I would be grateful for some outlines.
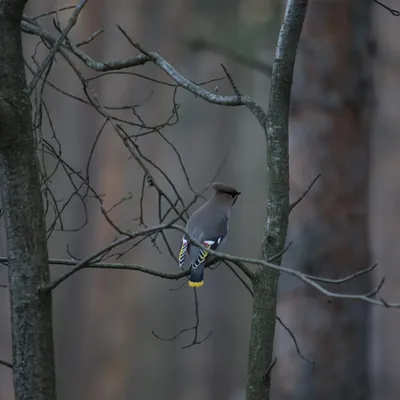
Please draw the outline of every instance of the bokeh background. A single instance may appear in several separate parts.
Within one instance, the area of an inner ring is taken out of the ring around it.
[[[299,52],[294,83],[290,137],[292,198],[296,198],[319,172],[323,177],[291,216],[289,238],[294,242],[285,256],[284,265],[318,275],[340,277],[378,262],[378,271],[338,289],[355,292],[370,290],[383,275],[387,280],[381,293],[387,300],[400,301],[397,239],[400,235],[399,186],[400,115],[399,111],[400,20],[370,1],[315,0],[311,2]],[[200,322],[199,339],[213,333],[204,343],[182,350],[193,338],[191,331],[170,342],[159,341],[151,332],[167,338],[196,323],[193,293],[186,285],[178,291],[179,283],[129,271],[83,270],[54,290],[54,319],[59,399],[189,399],[244,399],[252,300],[246,289],[225,266],[206,272],[205,286],[198,292]],[[103,25],[105,32],[83,49],[95,59],[103,61],[123,58],[137,53],[115,27],[117,23],[147,50],[157,51],[187,78],[199,83],[224,75],[219,63],[226,65],[239,87],[267,109],[269,93],[268,69],[246,66],[234,58],[211,49],[194,49],[189,43],[200,38],[270,66],[284,8],[281,0],[145,0],[89,1],[70,37],[82,41]],[[329,300],[298,282],[285,278],[281,279],[278,314],[294,333],[303,354],[317,363],[311,366],[298,356],[290,336],[277,326],[276,351],[278,362],[273,374],[273,399],[397,399],[400,393],[398,374],[400,369],[399,312],[350,301]],[[193,188],[200,190],[215,177],[235,185],[243,194],[235,206],[226,252],[257,258],[263,231],[265,188],[265,142],[262,130],[247,109],[213,106],[180,89],[178,96],[180,122],[161,131],[180,152]],[[113,211],[112,216],[122,229],[137,230],[143,171],[130,157],[111,127],[107,126],[100,138],[90,166],[91,184],[103,195],[106,208],[132,193],[132,198]],[[43,92],[65,159],[78,170],[86,168],[88,156],[104,119],[87,105],[66,96],[47,86]],[[172,89],[131,75],[104,76],[92,82],[102,104],[112,107],[146,103],[138,109],[147,124],[154,125],[167,119],[173,106]],[[54,232],[48,243],[52,258],[85,257],[114,240],[115,232],[102,216],[97,202],[88,200],[89,223],[77,232]],[[193,198],[177,158],[171,147],[156,134],[139,138],[140,149],[166,172],[187,202]],[[160,241],[161,253],[148,242],[132,250],[122,260],[176,273],[178,267]],[[62,58],[58,56],[48,80],[66,92],[84,97],[81,83]],[[0,358],[11,360],[8,290],[0,288]],[[82,223],[84,215],[81,203],[75,198],[64,212],[65,227],[72,230]],[[157,223],[157,194],[152,188],[146,188],[144,203],[145,223],[150,226]],[[31,0],[25,14],[33,16],[62,7],[68,2]],[[73,189],[64,173],[54,175],[51,186],[58,199],[68,199]],[[11,371],[0,368],[0,400],[13,398]],[[168,81],[168,77],[153,65],[147,65],[130,70]],[[24,34],[25,57],[30,64],[38,39]],[[209,90],[231,95],[230,87],[224,80],[206,85]],[[179,251],[180,234],[168,234],[173,251]],[[51,266],[53,277],[60,276],[68,267]],[[51,17],[40,21],[47,30],[54,32]],[[43,44],[36,49],[38,61],[47,54]],[[7,283],[7,268],[0,268],[0,283]],[[97,75],[75,61],[87,78]],[[44,134],[51,139],[50,123],[44,118]],[[131,109],[114,114],[134,120]],[[65,27],[69,11],[58,15],[61,25]],[[160,186],[173,193],[158,173]],[[5,254],[4,234],[1,235],[1,254]],[[386,0],[387,5],[396,7],[396,1]],[[55,162],[47,159],[50,168]]]

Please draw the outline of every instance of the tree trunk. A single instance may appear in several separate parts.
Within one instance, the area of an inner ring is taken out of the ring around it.
[[[370,266],[368,221],[369,135],[366,114],[371,85],[371,65],[369,52],[371,27],[370,2],[359,0],[348,1],[342,0],[331,1],[313,0],[310,4],[299,48],[292,94],[291,135],[291,183],[296,197],[319,172],[322,176],[292,215],[288,236],[293,245],[285,256],[285,264],[309,274],[334,278],[343,277]],[[315,365],[305,363],[294,351],[285,334],[277,347],[280,365],[277,369],[277,397],[281,399],[341,399],[352,400],[369,398],[368,372],[370,306],[361,302],[335,299],[331,301],[306,285],[298,285],[285,279],[281,283],[282,294],[279,313],[289,324],[305,355],[315,361]],[[367,293],[370,289],[370,276],[362,276],[345,284],[330,286],[331,290],[353,293]]]
[[[11,306],[14,387],[17,400],[52,400],[56,399],[54,368],[51,295],[40,294],[40,287],[49,282],[49,273],[45,221],[34,141],[32,133],[30,100],[26,84],[22,51],[20,25],[25,1],[1,0],[0,5],[0,168],[2,203],[4,209],[9,265],[9,281]]]
[[[289,0],[286,7],[285,17],[280,32],[272,72],[271,87],[268,112],[264,127],[266,136],[267,150],[267,183],[268,189],[266,205],[266,216],[265,231],[261,251],[262,258],[266,260],[282,251],[285,244],[289,213],[289,165],[288,142],[288,126],[292,80],[297,48],[308,4],[308,0]],[[279,274],[269,268],[259,267],[256,273],[253,283],[254,295],[253,316],[251,332],[246,400],[268,400],[270,396],[270,381],[273,364],[272,359],[275,325],[277,289]],[[279,265],[281,257],[273,261]]]

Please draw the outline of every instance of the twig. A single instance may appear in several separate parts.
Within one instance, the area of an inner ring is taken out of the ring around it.
[[[198,302],[197,291],[195,287],[193,290],[194,294],[195,310],[196,321],[194,326],[180,330],[177,334],[169,338],[164,338],[160,336],[153,330],[152,333],[157,339],[164,341],[173,341],[184,333],[194,331],[194,336],[192,341],[190,344],[182,346],[182,349],[186,349],[202,343],[210,337],[213,331],[211,331],[202,339],[198,341],[198,332],[200,320],[199,315],[199,306]]]
[[[136,44],[118,24],[118,28],[128,41],[134,47],[147,57],[149,62],[150,60],[162,69],[176,82],[181,86],[204,100],[215,104],[235,106],[240,105],[244,105],[243,101],[237,96],[220,96],[210,92],[202,88],[185,78],[180,74],[168,63],[160,56],[156,53],[150,53],[143,49],[136,41]]]
[[[291,337],[293,341],[298,355],[305,361],[312,364],[315,364],[315,361],[310,360],[303,356],[298,345],[297,340],[294,335],[293,333],[288,326],[284,324],[280,317],[279,318],[276,314],[276,319],[280,324],[287,332]]]
[[[281,251],[274,255],[268,258],[267,261],[270,262],[274,261],[279,258],[285,253],[288,251],[292,244],[292,241],[290,241]]]
[[[68,34],[77,22],[78,17],[88,0],[80,0],[76,5],[74,11],[69,19],[66,27],[57,40],[54,44],[51,50],[47,56],[39,69],[36,73],[29,85],[29,93],[31,94],[34,89],[45,71],[52,61],[55,55],[59,50],[62,44],[67,37]]]
[[[11,369],[13,369],[13,367],[12,363],[2,360],[0,360],[0,365],[3,365]]]
[[[233,266],[230,265],[227,261],[223,261],[224,263],[231,271],[249,292],[251,296],[254,296],[253,290],[252,289],[248,283],[240,276]]]
[[[223,260],[257,265],[269,268],[296,277],[325,295],[329,297],[357,300],[361,300],[373,304],[388,307],[400,308],[400,303],[390,303],[383,299],[372,299],[370,293],[364,294],[353,294],[332,292],[319,284],[318,281],[334,284],[345,282],[349,280],[369,272],[376,267],[375,265],[366,269],[339,279],[322,278],[305,274],[296,270],[276,265],[261,259],[240,257],[218,252],[204,247],[204,245],[196,240],[186,229],[178,225],[169,223],[137,231],[131,234],[127,233],[124,237],[115,241],[84,260],[78,262],[74,268],[66,274],[57,279],[42,289],[48,291],[52,290],[65,280],[81,269],[90,267],[92,262],[95,262],[97,258],[113,248],[129,241],[136,237],[143,236],[160,230],[171,229],[177,230],[186,235],[194,246],[207,250],[209,254]],[[187,271],[181,275],[176,274],[171,279],[186,276]],[[5,258],[0,258],[1,262]]]
[[[383,277],[376,288],[365,296],[370,297],[375,297],[378,292],[380,291],[384,284],[386,279],[387,278]]]
[[[75,45],[71,43],[62,43],[61,47],[72,52],[77,57],[88,67],[93,70],[100,72],[114,71],[146,64],[151,61],[165,72],[180,86],[206,101],[210,103],[228,106],[241,106],[246,105],[254,114],[263,127],[265,124],[265,112],[248,96],[244,94],[240,100],[237,96],[225,96],[217,95],[202,88],[191,81],[185,78],[174,69],[169,63],[156,53],[148,52],[142,49],[140,45],[132,41],[122,28],[117,26],[131,44],[140,51],[146,52],[129,58],[104,62],[97,62]],[[36,35],[52,43],[59,42],[56,38],[42,28],[34,25],[28,21],[23,21],[21,27],[25,33]]]
[[[269,387],[270,385],[271,374],[273,369],[276,364],[277,360],[276,356],[275,358],[270,365],[267,370],[263,377],[263,382],[265,386]]]
[[[235,93],[238,97],[241,97],[241,93],[237,87],[232,77],[225,66],[221,62],[221,67],[222,67],[226,75],[226,76],[230,83]]]
[[[104,27],[101,27],[86,39],[82,41],[78,42],[75,44],[77,47],[81,47],[82,46],[90,43],[91,42],[98,36],[102,33],[104,32]]]
[[[394,16],[400,16],[400,11],[390,7],[381,2],[382,1],[376,0],[371,0],[375,3],[379,5],[388,11]]]
[[[75,267],[64,275],[58,278],[52,282],[48,285],[41,289],[47,292],[53,290],[60,284],[74,274],[82,269],[91,267],[91,264],[96,261],[96,259],[100,257],[114,248],[123,244],[137,237],[146,235],[153,232],[160,230],[160,227],[167,228],[169,224],[165,224],[156,227],[143,229],[136,232],[132,234],[126,234],[121,238],[115,241],[81,261],[76,263]],[[186,272],[181,276],[185,276]],[[171,278],[175,280],[175,277]],[[139,268],[136,270],[140,270]]]
[[[40,18],[48,16],[54,14],[58,14],[56,13],[68,10],[75,8],[75,6],[73,5],[66,5],[68,6],[64,6],[52,11],[41,14],[32,18],[30,18],[34,21]],[[28,16],[27,18],[29,18]]]
[[[290,204],[289,208],[289,212],[291,212],[304,198],[309,192],[318,179],[323,175],[319,174],[312,180],[312,181],[310,184],[303,193],[297,200]]]
[[[319,277],[311,276],[313,275],[304,274],[305,276],[318,282],[332,284],[341,284],[349,281],[373,271],[378,265],[377,263],[376,263],[371,266],[365,269],[356,272],[343,278],[335,279],[334,279]]]

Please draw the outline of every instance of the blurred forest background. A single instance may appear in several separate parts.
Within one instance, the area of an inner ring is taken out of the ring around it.
[[[400,87],[400,20],[379,6],[365,0],[310,1],[294,79],[290,138],[292,198],[296,198],[319,172],[324,176],[291,216],[289,239],[294,242],[284,259],[284,265],[318,275],[340,277],[378,262],[380,271],[370,279],[363,277],[344,287],[347,293],[368,289],[383,274],[387,279],[381,294],[388,300],[400,301],[399,249],[396,240],[400,236],[399,187],[400,114],[398,110]],[[199,291],[200,339],[213,332],[204,343],[182,350],[193,339],[190,332],[169,343],[158,340],[151,332],[167,338],[195,323],[193,292],[186,286],[174,292],[179,283],[128,271],[83,270],[54,290],[54,317],[59,399],[189,399],[244,399],[252,300],[245,288],[225,266],[205,274],[205,286]],[[106,31],[83,49],[95,59],[103,61],[124,58],[136,53],[115,26],[119,24],[148,51],[157,51],[184,76],[199,83],[224,75],[219,63],[226,65],[240,89],[266,108],[269,94],[268,69],[249,68],[227,56],[211,51],[195,51],[189,44],[199,38],[228,47],[247,57],[271,64],[284,7],[281,0],[133,0],[96,0],[88,3],[70,37],[76,41],[85,39],[102,26]],[[333,398],[399,399],[400,312],[349,301],[331,301],[285,276],[281,281],[278,314],[292,330],[304,355],[317,363],[311,366],[298,356],[290,336],[277,325],[276,350],[278,362],[272,376],[273,399],[318,399],[329,391]],[[217,180],[231,183],[243,193],[234,207],[227,253],[257,258],[263,230],[265,187],[265,141],[262,130],[247,109],[213,106],[180,89],[178,96],[180,122],[161,131],[179,150],[194,189],[201,190],[219,172]],[[111,127],[106,127],[94,153],[90,172],[91,182],[104,197],[107,208],[132,193],[132,198],[114,210],[111,217],[125,229],[136,230],[143,172],[128,155]],[[84,169],[103,120],[93,109],[46,86],[44,94],[65,158],[77,169]],[[133,76],[121,74],[104,76],[92,82],[102,102],[109,107],[145,103],[138,111],[149,126],[165,121],[172,112],[172,88]],[[88,225],[78,232],[55,232],[49,240],[50,257],[69,258],[68,252],[81,259],[113,240],[116,232],[106,223],[94,201]],[[175,153],[157,134],[140,138],[140,149],[166,172],[187,201],[192,197]],[[161,254],[148,242],[133,250],[122,260],[176,273],[177,266],[163,245]],[[48,80],[72,94],[82,96],[82,85],[64,61],[58,56]],[[11,359],[8,289],[0,291],[0,359]],[[147,226],[158,224],[156,192],[150,188],[145,191],[144,213]],[[68,2],[30,0],[25,13],[31,17],[64,6]],[[82,204],[75,200],[64,212],[67,228],[73,229],[83,222]],[[13,399],[11,370],[0,368],[0,400]],[[72,189],[65,176],[57,173],[51,187],[60,199],[70,197]],[[43,45],[35,49],[38,38],[24,35],[25,56],[29,63],[35,51],[39,59],[48,53]],[[130,70],[168,81],[164,73],[151,64]],[[227,81],[208,84],[206,88],[225,94],[232,93]],[[180,233],[169,234],[175,253],[179,251]],[[60,276],[68,267],[52,266],[53,277]],[[120,117],[133,118],[131,109],[114,113]],[[41,22],[49,31],[53,31],[51,17]],[[1,268],[0,283],[7,283],[6,268]],[[70,13],[58,14],[63,27]],[[45,121],[45,135],[51,137],[50,125]],[[0,252],[5,255],[5,242],[2,234]],[[85,76],[97,75],[82,66]],[[387,0],[386,5],[397,7],[396,2]]]

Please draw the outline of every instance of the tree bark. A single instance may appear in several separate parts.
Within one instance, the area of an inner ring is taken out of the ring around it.
[[[280,32],[272,71],[270,96],[265,128],[267,147],[267,185],[268,189],[266,205],[266,216],[265,231],[261,249],[261,255],[264,260],[281,252],[285,245],[289,213],[289,165],[288,142],[288,126],[292,80],[297,48],[308,4],[308,0],[288,0],[284,19]],[[273,366],[272,359],[274,339],[277,293],[279,274],[267,268],[258,267],[253,284],[254,293],[253,316],[251,332],[249,355],[246,400],[268,400],[270,396],[270,379]],[[279,266],[281,258],[274,260]]]
[[[6,229],[11,307],[13,372],[15,395],[17,400],[52,400],[56,399],[54,367],[51,294],[43,294],[39,291],[42,285],[49,283],[49,272],[45,221],[35,146],[32,132],[30,100],[26,83],[22,50],[20,26],[25,1],[0,0],[0,182]]]
[[[343,277],[370,266],[369,235],[369,192],[369,122],[366,116],[370,106],[371,74],[370,46],[371,42],[371,4],[362,0],[342,1],[313,0],[310,4],[299,47],[292,93],[290,170],[293,195],[297,196],[319,172],[322,176],[292,215],[288,236],[293,244],[285,256],[285,264],[309,274],[334,278]],[[361,302],[335,299],[331,301],[308,286],[295,284],[282,278],[279,312],[288,320],[305,355],[315,361],[315,365],[307,364],[294,353],[292,346],[283,337],[278,347],[281,362],[277,372],[276,396],[281,399],[307,400],[320,399],[368,399],[370,394],[368,374],[370,306]],[[367,293],[371,288],[370,276],[362,276],[345,284],[330,286],[331,290],[353,293]]]

